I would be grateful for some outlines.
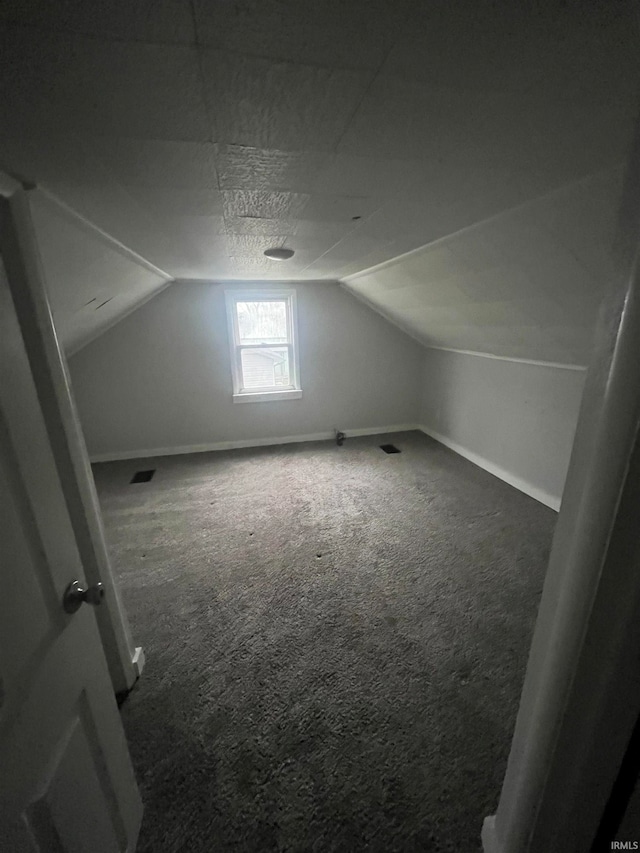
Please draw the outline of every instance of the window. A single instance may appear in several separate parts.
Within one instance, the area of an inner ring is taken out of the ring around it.
[[[301,398],[302,394],[299,382],[296,327],[295,292],[291,290],[238,291],[226,291],[226,298],[231,354],[234,402],[250,402]]]

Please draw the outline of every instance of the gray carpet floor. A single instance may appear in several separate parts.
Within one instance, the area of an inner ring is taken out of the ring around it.
[[[101,464],[94,467],[109,544],[136,639],[148,656],[144,675],[121,708],[145,808],[139,853],[238,851],[450,851],[477,852],[482,819],[495,810],[506,762],[556,514],[417,432],[386,436],[348,439],[343,447],[326,442]],[[149,483],[128,485],[136,469],[157,469]],[[391,440],[403,452],[388,456],[377,445]]]

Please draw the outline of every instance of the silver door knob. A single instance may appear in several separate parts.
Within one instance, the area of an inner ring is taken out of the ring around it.
[[[80,584],[79,580],[74,580],[68,586],[63,596],[63,607],[66,613],[74,613],[80,608],[83,603],[87,603],[96,606],[100,605],[105,593],[104,588],[102,583],[98,583],[85,589]]]

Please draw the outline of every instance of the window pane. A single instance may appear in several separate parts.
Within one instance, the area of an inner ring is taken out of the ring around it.
[[[268,347],[270,348],[254,348],[241,350],[242,383],[244,389],[267,388],[274,389],[291,385],[289,365],[289,353],[288,348]]]
[[[277,301],[252,302],[238,301],[236,305],[240,343],[266,343],[275,344],[288,342],[287,329],[287,301]]]

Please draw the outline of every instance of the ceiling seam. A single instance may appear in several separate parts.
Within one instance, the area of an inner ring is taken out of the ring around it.
[[[202,45],[208,49],[223,53],[274,63],[299,67],[300,66],[330,71],[335,70],[358,72],[363,72],[371,69],[353,65],[347,65],[342,63],[330,64],[306,60],[300,61],[275,55],[263,54],[251,51],[242,50],[238,48],[218,47],[211,45]]]
[[[201,43],[200,38],[195,0],[188,0],[193,24],[195,45],[198,60],[198,71],[201,89],[201,95],[206,113],[211,135],[209,141],[213,146],[213,160],[215,171],[217,188],[221,198],[224,200],[220,179],[216,147],[217,143],[214,139],[215,130],[214,112],[208,96],[204,70],[204,47]],[[224,231],[223,235],[227,258],[231,262],[230,246],[228,241],[229,232],[224,202],[223,200],[222,213],[222,222]]]
[[[375,82],[379,76],[391,53],[395,46],[395,41],[385,53],[383,58],[375,70],[360,99],[346,122],[343,130],[335,144],[331,152],[334,156],[338,154],[338,149],[361,107]],[[382,205],[372,212],[356,226],[352,228],[342,237],[335,243],[322,253],[315,258],[311,263],[302,268],[301,273],[305,272],[344,241],[346,239],[360,228],[374,216],[382,207]]]
[[[590,173],[553,189],[534,198],[508,208],[436,239],[361,271],[349,275],[339,280],[348,282],[394,265],[411,256],[443,244],[461,235],[515,213],[526,208],[550,198],[570,188],[586,182],[597,176],[614,170],[619,164]]]
[[[343,131],[333,147],[333,154],[338,153],[338,148],[345,136],[369,93],[373,85],[378,78],[391,53],[395,46],[395,43],[389,47],[380,63],[374,71],[372,76],[356,106],[347,120]]]
[[[197,17],[193,0],[189,4],[193,26],[194,38],[175,41],[166,39],[148,39],[100,34],[62,27],[47,26],[31,23],[22,23],[15,21],[0,21],[0,27],[35,31],[41,33],[61,35],[102,42],[106,44],[124,44],[145,45],[167,47],[201,47],[218,52],[275,63],[296,66],[302,65],[306,67],[327,70],[335,69],[358,72],[370,70],[359,65],[342,63],[333,65],[309,60],[299,61],[282,56],[265,54],[258,52],[243,50],[239,48],[219,47],[213,44],[208,44],[200,40],[198,32]]]
[[[556,362],[552,362],[541,360],[521,358],[513,356],[504,356],[486,352],[465,350],[456,348],[438,346],[431,344],[424,344],[425,348],[440,351],[451,352],[453,353],[502,361],[526,364],[534,366],[546,367],[556,369],[562,369],[580,372],[587,371],[589,366],[575,364]]]
[[[41,185],[34,185],[33,191],[39,191],[69,216],[83,225],[85,229],[100,236],[104,242],[108,243],[122,255],[168,282],[172,282],[174,277],[151,262],[84,216],[52,192]]]
[[[214,129],[213,112],[207,96],[207,88],[205,84],[205,79],[203,63],[203,47],[200,42],[199,35],[196,9],[195,8],[195,0],[189,0],[189,4],[194,32],[194,46],[197,54],[198,68],[201,90],[201,95],[207,116],[210,132],[209,143],[215,143],[214,136]],[[216,163],[216,177],[218,186],[220,190],[217,166]]]
[[[584,260],[580,257],[573,247],[566,245],[558,239],[558,234],[548,227],[548,223],[545,221],[537,225],[552,244],[566,252],[588,277],[594,281],[596,281],[600,278],[599,274],[594,275],[593,270],[588,268]],[[625,164],[621,163],[611,169],[597,171],[588,177],[594,179],[609,172],[613,172]],[[611,236],[611,247],[613,250],[614,240],[614,233]]]
[[[189,40],[178,41],[158,40],[152,40],[136,38],[127,38],[115,36],[106,36],[102,34],[90,33],[59,27],[54,27],[28,23],[21,23],[14,21],[0,21],[0,28],[30,30],[40,33],[69,36],[111,44],[130,44],[169,47],[193,47],[196,42]]]
[[[368,307],[426,349],[449,352],[477,357],[481,357],[495,360],[527,364],[558,369],[563,369],[581,372],[588,370],[587,366],[574,364],[528,359],[511,356],[503,356],[492,353],[466,350],[450,347],[444,347],[428,343],[417,333],[401,320],[392,315],[359,291],[355,291],[345,282],[339,281],[339,286],[360,302]]]
[[[350,236],[357,232],[361,228],[377,213],[382,209],[382,205],[373,211],[366,217],[360,221],[356,226],[352,226],[348,232],[335,243],[322,253],[315,258],[310,264],[302,268],[301,273],[303,273],[328,254]]]
[[[190,0],[190,8],[194,29],[194,39],[175,41],[163,39],[146,39],[131,37],[111,36],[58,27],[47,27],[42,25],[21,23],[13,21],[0,21],[0,27],[35,31],[41,33],[69,36],[111,44],[121,44],[144,45],[166,47],[199,47],[225,54],[256,59],[263,61],[293,66],[301,66],[326,70],[340,70],[356,72],[363,72],[371,69],[354,64],[353,65],[342,63],[333,65],[309,60],[299,61],[282,56],[265,54],[257,52],[243,50],[239,48],[220,47],[203,42],[198,38],[197,20],[193,0]]]
[[[121,183],[113,169],[97,155],[90,151],[86,155],[95,162],[100,164],[101,168],[112,177],[114,186],[124,195],[155,229],[165,232],[165,226],[160,218],[137,200],[127,185]],[[41,184],[39,187],[45,195],[49,195],[59,205],[86,222],[88,226],[105,235],[108,239],[121,246],[133,255],[139,257],[151,269],[156,269],[163,273],[164,279],[174,280],[173,276],[157,267],[152,263],[120,241],[108,232],[96,225],[73,208]],[[182,240],[188,239],[185,234],[180,236]]]
[[[363,304],[406,335],[421,346],[426,347],[428,346],[419,334],[410,328],[410,326],[394,316],[390,316],[376,303],[360,292],[354,290],[342,281],[338,281],[338,285],[355,299]]]
[[[176,283],[175,278],[167,281],[160,287],[147,294],[139,301],[98,329],[91,333],[83,340],[68,350],[66,354],[68,358],[73,357],[85,347],[93,342],[124,320],[172,285]]]

